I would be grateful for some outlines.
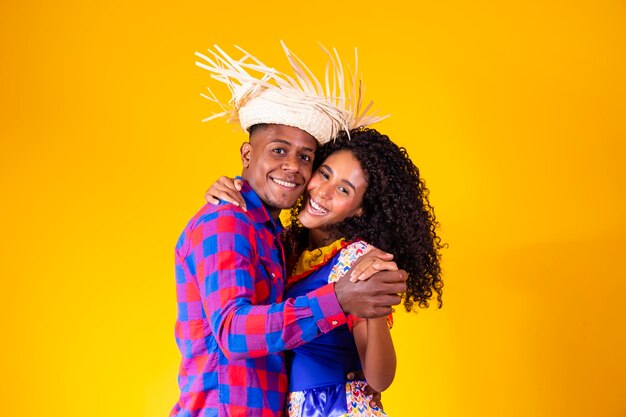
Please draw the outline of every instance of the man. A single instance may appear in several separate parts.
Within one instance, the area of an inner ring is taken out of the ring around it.
[[[389,314],[390,306],[400,303],[399,293],[404,291],[406,276],[400,271],[381,273],[356,285],[345,280],[330,284],[295,299],[282,300],[286,276],[284,251],[279,238],[282,227],[278,218],[280,211],[292,206],[304,190],[310,177],[317,142],[329,141],[341,127],[354,128],[360,112],[336,105],[329,97],[300,90],[285,82],[274,69],[264,67],[266,76],[255,80],[245,69],[259,70],[259,60],[247,67],[244,60],[235,61],[219,50],[213,56],[219,63],[205,57],[211,66],[202,65],[216,74],[214,78],[229,83],[233,91],[233,110],[228,114],[249,132],[249,141],[241,146],[243,193],[247,211],[229,204],[205,205],[189,222],[176,245],[176,269],[178,308],[176,338],[182,357],[179,375],[180,397],[170,416],[283,416],[287,382],[282,351],[294,348],[347,322],[346,313],[362,317],[380,317]],[[268,73],[277,83],[273,86],[268,84]]]

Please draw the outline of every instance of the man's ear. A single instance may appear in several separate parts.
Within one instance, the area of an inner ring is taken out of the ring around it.
[[[250,143],[249,142],[245,142],[240,146],[240,151],[242,162],[244,168],[248,168],[251,159],[252,153],[252,147]]]

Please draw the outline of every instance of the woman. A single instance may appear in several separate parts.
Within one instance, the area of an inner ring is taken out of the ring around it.
[[[287,282],[286,298],[296,297],[328,283],[338,280],[368,248],[368,244],[393,254],[396,265],[409,273],[404,301],[405,310],[410,311],[416,306],[426,308],[436,292],[437,304],[441,307],[442,286],[439,249],[443,246],[435,232],[437,223],[428,200],[428,190],[404,148],[398,147],[386,136],[372,129],[358,129],[350,132],[350,137],[345,133],[320,148],[315,160],[320,162],[307,187],[305,194],[291,212],[291,225],[285,233],[285,243],[289,251],[288,266],[292,273]],[[362,368],[366,383],[379,392],[390,386],[395,374],[396,359],[387,319],[363,319],[351,317],[348,326],[342,326],[288,353],[289,385],[289,416],[327,415],[332,416],[385,415],[380,409],[370,407],[363,391],[365,380],[345,381],[346,371]],[[233,201],[231,184],[225,188],[215,184],[207,194],[207,199],[218,198]]]

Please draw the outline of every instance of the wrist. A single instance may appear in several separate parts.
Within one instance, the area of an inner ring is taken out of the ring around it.
[[[339,305],[344,314],[348,315],[350,313],[349,310],[349,301],[350,300],[346,299],[345,294],[342,288],[342,287],[337,285],[337,282],[333,282],[332,284],[335,295]]]
[[[368,323],[368,325],[377,326],[383,326],[383,324],[386,328],[387,322],[387,317],[378,317],[376,318],[369,318],[367,319]]]

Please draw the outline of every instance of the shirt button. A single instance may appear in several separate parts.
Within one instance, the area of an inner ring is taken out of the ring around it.
[[[271,277],[274,278],[275,278],[275,273],[271,273]]]
[[[336,320],[332,320],[331,323],[334,327],[335,326],[338,324],[338,321]]]

